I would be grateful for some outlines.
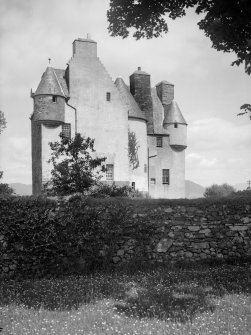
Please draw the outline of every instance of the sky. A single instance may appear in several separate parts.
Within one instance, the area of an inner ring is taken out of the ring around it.
[[[98,44],[98,56],[114,80],[120,75],[128,84],[130,75],[139,66],[151,75],[152,87],[163,79],[175,84],[175,98],[188,124],[188,147],[186,151],[186,178],[204,186],[227,183],[231,185],[247,182],[251,177],[251,121],[248,116],[237,116],[240,106],[245,103],[251,103],[251,77],[244,73],[244,67],[230,67],[231,62],[235,60],[235,54],[219,52],[211,48],[211,42],[196,25],[201,18],[190,9],[186,17],[173,21],[168,18],[169,33],[160,38],[136,41],[132,36],[126,39],[110,36],[107,29],[108,25],[106,14],[109,7],[109,0],[1,0],[0,5],[1,16],[0,29],[0,108],[4,113],[7,123],[7,127],[0,136],[0,171],[4,171],[3,182],[10,183],[17,182],[31,184],[31,137],[30,116],[33,111],[33,102],[30,96],[30,89],[36,89],[50,57],[52,67],[64,69],[72,54],[72,41],[79,37],[85,38],[88,32]]]

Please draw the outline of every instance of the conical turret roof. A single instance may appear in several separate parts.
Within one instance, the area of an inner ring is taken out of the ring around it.
[[[56,95],[64,97],[68,97],[68,91],[67,86],[64,79],[63,80],[63,75],[61,76],[63,70],[55,69],[51,67],[47,67],[47,68],[42,76],[41,80],[36,91],[35,90],[34,96],[39,95],[49,94],[50,95]]]
[[[128,110],[128,117],[130,118],[134,118],[141,119],[147,121],[146,117],[139,107],[137,103],[132,95],[129,90],[127,86],[121,77],[120,77],[116,79],[115,84],[117,87],[119,91],[121,99],[124,105]]]
[[[174,101],[172,101],[169,105],[165,106],[165,116],[163,124],[171,124],[176,123],[188,125],[184,118],[179,108],[178,104]]]

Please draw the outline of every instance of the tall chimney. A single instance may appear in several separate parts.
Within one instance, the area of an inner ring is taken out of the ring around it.
[[[140,108],[144,113],[147,119],[147,129],[148,133],[153,133],[153,107],[151,93],[151,88],[150,75],[147,73],[141,70],[141,67],[138,67],[138,70],[133,73],[130,77],[130,91],[131,93],[134,97]]]

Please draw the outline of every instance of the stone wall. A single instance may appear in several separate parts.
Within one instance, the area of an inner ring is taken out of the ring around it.
[[[209,259],[225,259],[251,256],[251,208],[250,204],[243,205],[225,204],[212,204],[208,206],[204,205],[197,206],[178,206],[160,207],[150,210],[145,209],[138,213],[133,214],[135,226],[144,224],[147,229],[142,233],[140,244],[133,238],[125,238],[117,244],[117,248],[116,253],[113,258],[113,263],[119,263],[127,261],[135,257],[144,261],[167,263],[175,261],[186,260],[190,260],[195,261]]]
[[[215,201],[199,200],[155,200],[139,199],[131,200],[127,199],[87,200],[75,200],[59,202],[40,199],[8,200],[0,201],[0,216],[2,220],[0,224],[0,276],[11,277],[39,276],[81,272],[91,263],[99,266],[131,264],[137,261],[148,264],[162,263],[167,265],[174,262],[181,261],[227,260],[233,258],[243,259],[251,256],[251,196],[247,198]]]

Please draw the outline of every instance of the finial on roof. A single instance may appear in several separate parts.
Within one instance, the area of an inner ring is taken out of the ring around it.
[[[138,67],[138,71],[141,71],[141,67]]]
[[[87,39],[91,40],[89,39],[91,39],[91,34],[89,33],[87,33]]]
[[[48,58],[49,63],[50,65],[51,59],[51,58]]]

